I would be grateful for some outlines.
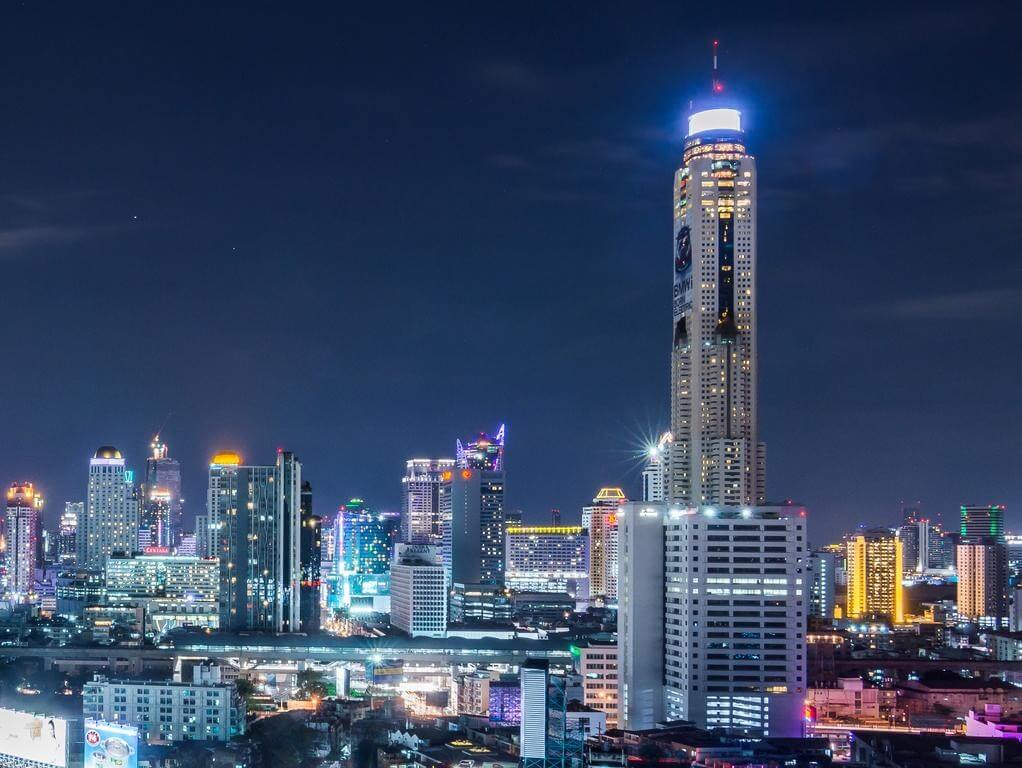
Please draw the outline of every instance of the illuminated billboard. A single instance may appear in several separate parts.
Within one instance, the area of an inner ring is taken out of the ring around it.
[[[68,758],[67,722],[62,719],[7,709],[0,709],[0,756],[22,759],[60,768],[67,768]]]
[[[687,322],[687,317],[691,312],[693,297],[692,255],[691,232],[689,226],[683,225],[677,231],[675,237],[673,304],[674,335],[673,339],[675,347],[687,340],[688,335]]]
[[[134,727],[91,720],[86,720],[84,742],[84,768],[138,768],[138,729]]]

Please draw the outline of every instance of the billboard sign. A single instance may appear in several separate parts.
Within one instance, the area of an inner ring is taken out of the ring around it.
[[[17,758],[59,768],[66,768],[68,761],[67,723],[64,719],[0,708],[0,756]]]
[[[673,304],[674,340],[675,347],[687,340],[688,332],[686,325],[686,320],[692,309],[693,294],[692,255],[691,230],[689,226],[683,225],[678,230],[675,236]]]
[[[138,729],[132,726],[115,724],[92,720],[86,720],[84,742],[84,768],[138,768],[138,752],[139,740]]]

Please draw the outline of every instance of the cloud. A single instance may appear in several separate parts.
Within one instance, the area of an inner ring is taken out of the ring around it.
[[[15,257],[19,252],[43,247],[67,245],[89,239],[114,230],[115,228],[104,226],[85,227],[58,225],[42,225],[0,229],[0,257]]]
[[[1001,318],[1016,314],[1022,306],[1022,288],[1001,288],[997,289],[966,291],[936,295],[907,298],[869,307],[869,311],[897,318],[925,320],[971,320]]]

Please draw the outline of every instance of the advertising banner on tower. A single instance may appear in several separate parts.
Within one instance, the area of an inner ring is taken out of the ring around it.
[[[691,231],[688,225],[682,225],[678,230],[675,236],[674,271],[673,304],[674,336],[674,346],[680,345],[689,335],[685,320],[691,309],[693,292]]]
[[[0,709],[0,763],[8,763],[3,758],[10,757],[61,768],[66,768],[68,761],[67,722],[62,719],[7,709]]]
[[[86,720],[84,742],[84,768],[138,768],[138,754],[139,736],[138,729],[134,727],[91,720]]]

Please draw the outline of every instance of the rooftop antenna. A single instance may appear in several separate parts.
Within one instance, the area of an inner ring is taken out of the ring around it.
[[[166,425],[169,420],[173,414],[173,411],[169,411],[158,429],[154,435],[154,439],[158,439],[163,432]]]
[[[712,59],[713,63],[712,78],[712,90],[715,95],[723,92],[724,88],[723,84],[719,77],[718,62],[718,57],[719,41],[714,39],[713,44],[713,54]]]

